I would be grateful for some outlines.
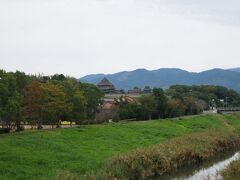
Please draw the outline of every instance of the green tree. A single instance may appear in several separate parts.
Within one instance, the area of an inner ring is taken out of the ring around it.
[[[200,110],[197,105],[196,102],[197,104],[197,99],[195,99],[195,98],[191,96],[188,96],[184,98],[184,103],[186,107],[186,111],[185,114],[188,115],[198,114],[200,111]]]
[[[143,95],[145,96],[141,96],[139,99],[139,103],[140,101],[143,110],[147,115],[148,113],[148,117],[150,121],[152,118],[153,112],[154,114],[157,110],[157,104],[155,99],[153,95]]]
[[[66,80],[66,77],[62,74],[57,74],[53,75],[51,79],[53,80],[62,81]]]
[[[45,118],[52,126],[56,124],[58,125],[59,121],[60,121],[64,114],[72,111],[72,104],[68,103],[67,100],[66,95],[62,86],[56,85],[51,82],[49,82],[42,84],[42,88],[44,93],[44,108],[45,106],[44,112],[44,116]]]
[[[73,99],[73,107],[72,116],[71,120],[77,121],[84,120],[88,117],[85,117],[88,115],[86,114],[87,108],[87,100],[85,96],[84,96],[82,91],[79,89],[77,89],[74,94]]]
[[[15,120],[14,115],[15,117],[14,108],[17,112],[18,106],[17,106],[19,102],[18,101],[19,94],[17,93],[17,89],[16,78],[15,78],[13,73],[6,73],[5,71],[1,71],[0,74],[0,114],[0,118],[2,122],[2,125],[6,125],[10,128],[13,124]],[[12,112],[13,110],[13,114],[11,115],[12,114],[8,114]]]
[[[87,118],[86,116],[87,110],[87,100],[82,89],[81,88],[78,81],[76,79],[72,78],[66,78],[65,80],[57,81],[52,81],[53,83],[57,85],[62,86],[66,96],[66,100],[70,107],[71,105],[71,111],[64,112],[66,113],[63,115],[63,119],[65,120],[78,122]]]
[[[17,91],[20,93],[22,93],[23,89],[24,91],[25,86],[31,82],[31,78],[24,73],[24,72],[17,71],[13,74],[16,80]]]
[[[172,98],[174,99],[169,99],[167,103],[167,117],[177,117],[185,115],[186,109],[186,107],[183,102],[179,99]]]
[[[91,84],[83,83],[79,85],[79,87],[83,92],[83,93],[87,100],[87,117],[88,121],[90,120],[94,120],[101,104],[102,104],[102,98],[104,97],[104,93],[96,86]]]
[[[164,91],[160,88],[154,88],[153,91],[153,95],[156,102],[156,107],[159,120],[160,118],[164,118],[166,113],[167,107],[167,97],[165,95]]]
[[[4,117],[5,113],[4,110],[8,100],[8,93],[9,95],[8,89],[8,85],[7,81],[3,78],[3,73],[0,77],[1,78],[0,81],[0,121],[2,121]]]
[[[121,102],[117,104],[119,105],[118,106],[117,111],[118,115],[121,120],[128,119],[132,119],[134,118],[139,119],[143,119],[144,115],[141,114],[143,113],[140,105],[136,104],[132,104],[128,102]]]
[[[9,97],[7,103],[5,107],[5,115],[4,117],[6,125],[7,125],[10,129],[12,125],[15,125],[17,127],[17,131],[21,130],[21,106],[22,98],[20,94],[16,92],[12,95],[14,96]]]

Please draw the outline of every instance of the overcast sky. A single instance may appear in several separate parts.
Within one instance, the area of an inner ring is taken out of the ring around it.
[[[97,73],[111,73],[126,70],[132,70],[138,68],[156,69],[166,67],[177,67],[192,71],[200,71],[216,67],[227,68],[240,66],[240,0],[235,0],[0,0],[0,68],[9,71],[21,70],[31,74],[41,72],[47,74],[62,73],[78,77],[88,74]]]

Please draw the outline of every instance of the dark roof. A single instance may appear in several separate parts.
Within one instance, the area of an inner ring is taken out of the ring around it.
[[[150,86],[145,86],[143,90],[145,91],[149,91],[152,90]]]
[[[132,89],[135,90],[140,90],[142,89],[136,86]]]
[[[98,83],[98,86],[113,86],[113,84],[105,77],[100,81],[102,82]]]

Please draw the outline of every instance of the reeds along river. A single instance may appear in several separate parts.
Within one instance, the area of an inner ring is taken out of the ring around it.
[[[232,161],[237,160],[240,158],[240,152],[229,152],[227,153],[218,155],[218,156],[204,163],[192,166],[189,166],[183,167],[174,172],[168,173],[170,174],[163,177],[160,178],[160,180],[161,179],[170,180],[206,180],[204,179],[211,180],[222,179],[220,172],[228,166]],[[157,178],[154,179],[159,179]]]
[[[232,160],[224,162],[233,156],[235,159],[234,153],[229,153],[229,151],[239,150],[240,138],[238,133],[236,133],[231,129],[219,129],[217,130],[209,130],[209,131],[193,133],[171,139],[152,148],[133,151],[124,155],[115,157],[112,161],[111,165],[107,169],[111,177],[110,179],[117,177],[117,179],[185,179],[203,180],[205,175],[207,180],[212,178],[209,177],[214,177],[212,179],[216,179],[217,173],[220,170]],[[218,171],[214,172],[215,167]],[[219,163],[223,161],[224,163]]]

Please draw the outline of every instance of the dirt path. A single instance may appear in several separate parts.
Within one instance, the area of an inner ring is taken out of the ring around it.
[[[235,130],[236,128],[227,122],[223,115],[218,115],[219,118],[224,124],[226,126],[232,130]],[[240,118],[240,117],[239,116],[239,118]]]

